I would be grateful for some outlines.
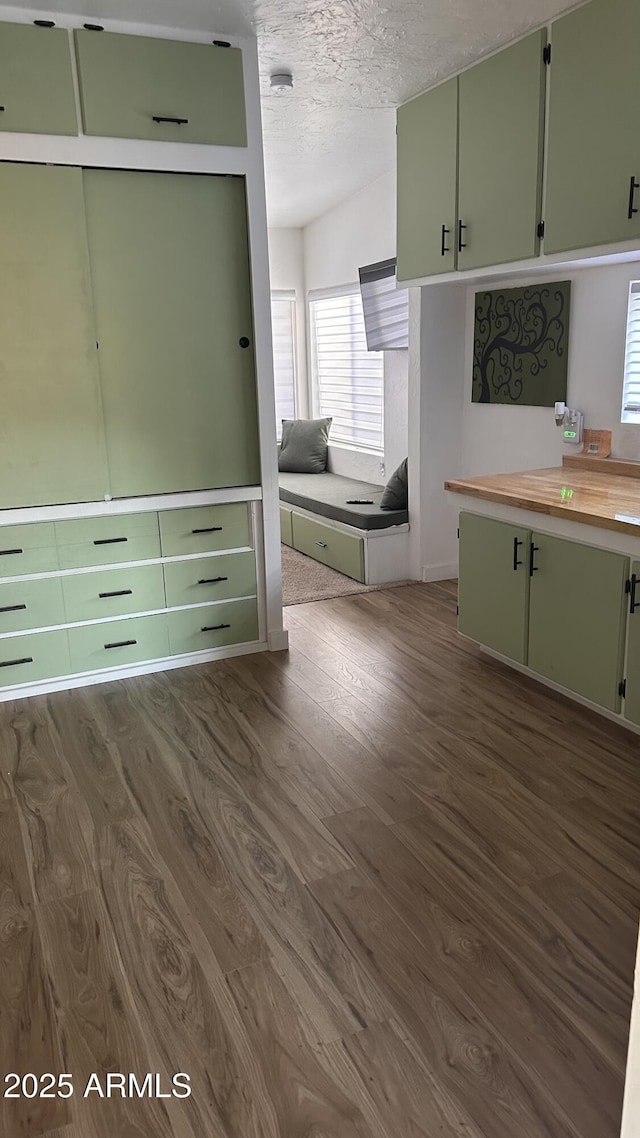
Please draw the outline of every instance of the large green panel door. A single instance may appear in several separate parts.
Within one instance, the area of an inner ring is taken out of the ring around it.
[[[640,5],[637,0],[595,0],[553,23],[547,185],[545,212],[545,252],[550,253],[640,237],[640,189],[633,186],[633,202],[629,202],[633,182],[640,182],[640,132],[637,125],[640,102]],[[639,211],[630,215],[630,205]]]
[[[0,28],[0,130],[62,135],[78,135],[78,129],[72,71],[69,33],[64,29],[53,29],[24,24],[2,22]]]
[[[625,673],[626,679],[626,687],[624,711],[625,717],[640,726],[640,562],[632,562],[631,567],[631,589],[628,620],[627,647],[627,656]]]
[[[116,497],[251,484],[260,482],[253,338],[244,180],[239,178],[123,171],[85,170],[85,188],[101,376],[112,494]]]
[[[0,164],[0,431],[0,507],[10,507],[94,500],[103,497],[108,489],[95,334],[92,311],[81,171],[77,168],[5,163]]]
[[[537,230],[540,219],[541,201],[545,77],[543,56],[546,34],[544,30],[533,34],[459,76],[459,219],[463,228],[457,236],[462,246],[458,253],[458,269],[466,269],[514,261],[537,255],[539,244]]]
[[[533,533],[528,665],[532,670],[612,711],[620,711],[619,685],[622,678],[623,634],[626,608],[625,585],[629,563],[627,558],[619,554],[555,537]]]
[[[527,530],[500,521],[462,512],[459,521],[459,632],[519,663],[527,663],[527,634],[529,581],[528,568],[530,534]]]
[[[399,280],[407,280],[453,270],[455,266],[457,156],[458,80],[454,78],[398,108],[397,119],[397,273]]]

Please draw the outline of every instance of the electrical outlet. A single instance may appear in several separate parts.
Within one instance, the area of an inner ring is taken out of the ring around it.
[[[384,461],[380,461],[380,472],[381,476],[385,477],[385,465]]]

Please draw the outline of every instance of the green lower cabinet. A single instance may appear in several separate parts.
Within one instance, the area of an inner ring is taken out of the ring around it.
[[[73,672],[80,673],[130,665],[138,662],[163,658],[169,655],[169,644],[166,614],[150,616],[135,617],[119,621],[112,621],[102,624],[72,627],[68,630],[69,642]]]
[[[162,609],[166,606],[162,566],[156,564],[81,574],[72,574],[62,578],[66,618],[68,622],[92,620]]]
[[[254,595],[256,591],[256,565],[253,551],[193,559],[177,562],[166,563],[164,567],[167,606],[171,608],[180,606]]]
[[[26,524],[0,527],[0,578],[56,571],[59,566],[55,535],[55,528],[53,523]]]
[[[529,598],[528,562],[529,558],[530,532],[517,526],[469,513],[461,513],[459,521],[459,631],[466,636],[521,664],[527,664],[527,641]]]
[[[281,542],[289,547],[293,546],[292,510],[280,506],[280,526]]]
[[[345,575],[362,582],[365,578],[364,555],[364,544],[362,539],[346,533],[302,515],[294,514],[292,519],[293,525],[293,542],[294,548]]]
[[[11,581],[0,584],[0,633],[5,634],[30,629],[49,627],[65,624],[65,616],[61,579],[56,577],[24,581]]]
[[[6,687],[66,676],[71,671],[67,631],[61,630],[0,639],[0,687]]]
[[[202,607],[172,611],[167,615],[171,655],[176,655],[258,640],[258,617],[257,600],[251,599]]]
[[[631,566],[631,590],[628,621],[627,648],[627,655],[625,672],[626,684],[624,712],[624,717],[640,726],[640,562],[633,562]]]
[[[533,671],[613,712],[620,712],[621,698],[618,689],[622,676],[626,606],[625,586],[629,564],[628,558],[618,553],[534,532],[532,536],[532,573],[530,583],[530,616],[528,665]]]
[[[247,547],[250,543],[250,534],[248,508],[246,503],[232,503],[175,510],[160,511],[159,518],[162,553],[164,557],[214,552],[224,549]]]
[[[137,561],[160,557],[160,543],[157,513],[142,513],[128,515],[68,520],[55,523],[60,568],[69,569]]]

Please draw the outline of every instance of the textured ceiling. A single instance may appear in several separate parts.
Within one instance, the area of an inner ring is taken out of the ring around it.
[[[34,12],[62,10],[96,19],[116,19],[234,35],[255,33],[259,41],[269,222],[275,226],[302,226],[393,167],[395,142],[395,108],[399,103],[575,4],[575,0],[67,0],[59,5],[24,0],[16,6]],[[289,95],[272,94],[269,87],[269,74],[280,69],[293,71],[295,87]]]

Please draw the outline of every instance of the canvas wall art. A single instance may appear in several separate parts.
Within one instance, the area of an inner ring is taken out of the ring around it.
[[[566,401],[571,281],[563,281],[516,288],[477,292],[475,300],[474,352],[472,398],[473,402],[537,406],[553,406],[558,400]]]

